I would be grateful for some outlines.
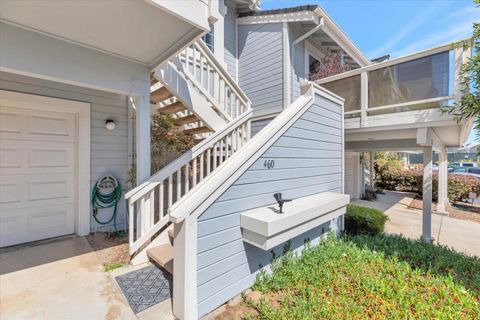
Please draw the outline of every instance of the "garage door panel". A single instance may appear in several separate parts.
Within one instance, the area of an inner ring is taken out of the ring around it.
[[[0,172],[4,173],[4,169],[11,168],[21,168],[24,164],[22,160],[24,159],[23,153],[24,149],[14,143],[10,143],[6,141],[2,141],[0,147]]]
[[[5,133],[12,133],[17,134],[21,133],[22,117],[18,112],[9,111],[4,108],[3,107],[0,111],[0,134]]]
[[[75,229],[73,206],[70,204],[56,206],[47,206],[39,208],[32,208],[20,210],[12,210],[4,214],[0,217],[0,246],[7,246],[25,242],[34,241],[74,233]]]
[[[8,107],[3,107],[0,111],[0,116],[3,120],[0,124],[0,133],[3,139],[8,139],[36,141],[55,141],[74,142],[76,134],[76,118],[74,114],[60,113]]]
[[[0,149],[0,174],[37,174],[42,173],[46,174],[62,172],[63,173],[74,172],[75,168],[75,149],[73,143],[63,142],[29,141],[23,140],[1,140]]]
[[[7,210],[32,207],[36,207],[46,205],[72,203],[75,201],[75,185],[73,172],[65,174],[9,175],[4,175],[0,184],[0,210]]]
[[[22,184],[17,181],[2,181],[0,184],[0,208],[4,208],[2,206],[9,204],[14,205],[19,205],[22,201],[21,194],[22,196]]]

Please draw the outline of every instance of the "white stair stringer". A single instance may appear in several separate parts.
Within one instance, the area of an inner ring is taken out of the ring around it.
[[[214,131],[217,131],[226,126],[229,121],[230,120],[223,117],[212,108],[212,103],[203,95],[186,79],[185,75],[178,71],[178,65],[182,66],[177,60],[177,64],[170,62],[164,64],[156,68],[153,74],[156,79],[161,83],[181,101],[184,106],[204,122],[204,124]],[[173,59],[178,60],[178,58]]]

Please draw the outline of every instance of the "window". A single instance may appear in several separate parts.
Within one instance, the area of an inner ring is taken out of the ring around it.
[[[474,164],[472,163],[463,163],[463,167],[474,167]]]
[[[209,22],[210,31],[201,38],[213,54],[214,51],[214,24],[210,23]]]
[[[320,66],[320,62],[315,58],[310,55],[309,56],[309,74],[313,74],[317,72],[319,70]]]

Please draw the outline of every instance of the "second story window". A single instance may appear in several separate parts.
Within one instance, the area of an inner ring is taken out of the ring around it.
[[[202,37],[202,39],[207,46],[211,51],[213,54],[214,52],[214,25],[211,23],[209,23],[210,31]]]

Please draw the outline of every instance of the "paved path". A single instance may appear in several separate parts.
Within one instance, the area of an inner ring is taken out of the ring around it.
[[[396,234],[402,234],[407,237],[414,239],[419,239],[422,233],[422,211],[414,209],[407,208],[415,195],[411,193],[385,191],[386,195],[379,195],[377,201],[354,200],[353,203],[363,206],[375,208],[384,212],[389,216],[389,220],[386,225],[386,232]],[[441,215],[432,214],[432,235],[436,242],[453,248],[458,251],[467,253],[467,254],[480,256],[480,223],[467,220],[456,219]]]
[[[77,237],[35,246],[26,246],[19,249],[0,253],[0,319],[14,320],[19,319],[63,319],[107,319],[124,319],[128,320],[161,319],[173,318],[171,314],[171,306],[161,303],[135,316],[110,273],[105,272],[97,255],[85,238]]]

